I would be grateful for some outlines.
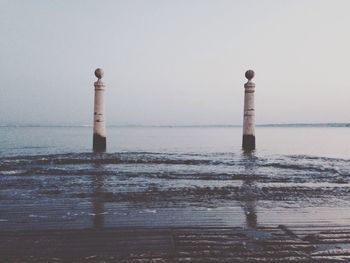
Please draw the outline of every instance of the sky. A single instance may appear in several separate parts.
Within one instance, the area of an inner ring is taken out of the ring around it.
[[[80,0],[0,0],[0,124],[93,124],[94,70],[98,67],[104,68],[105,102],[107,124],[120,125],[130,124],[151,125],[191,125],[242,124],[245,75],[246,69],[253,69],[256,74],[253,80],[256,84],[255,103],[256,120],[257,124],[282,123],[350,122],[350,81],[348,75],[350,68],[350,1],[345,0],[148,0]]]

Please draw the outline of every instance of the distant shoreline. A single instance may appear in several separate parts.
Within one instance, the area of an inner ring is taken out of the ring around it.
[[[116,128],[233,128],[242,127],[242,125],[225,124],[211,125],[148,125],[126,124],[119,124],[115,125],[107,125],[107,127]],[[257,124],[256,127],[286,127],[291,128],[296,127],[294,128],[305,127],[322,127],[329,128],[327,127],[342,128],[350,128],[350,123],[288,123],[284,124]],[[17,127],[33,127],[61,128],[88,127],[92,127],[92,125],[82,125],[76,124],[78,125],[68,124],[0,124],[0,128]]]

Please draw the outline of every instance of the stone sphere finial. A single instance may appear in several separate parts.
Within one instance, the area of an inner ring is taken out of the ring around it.
[[[247,70],[245,73],[245,77],[250,81],[252,79],[253,79],[255,74],[253,70]]]
[[[95,76],[99,79],[101,79],[103,77],[104,73],[104,72],[101,68],[97,68],[95,71]]]

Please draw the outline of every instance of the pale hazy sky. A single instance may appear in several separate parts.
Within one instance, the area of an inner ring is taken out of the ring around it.
[[[94,68],[101,67],[105,70],[107,124],[241,124],[243,115],[244,71],[250,68],[256,71],[256,123],[341,122],[350,122],[350,0],[241,0],[125,0],[121,1],[71,0],[0,0],[0,124],[19,123],[92,124],[94,86]]]

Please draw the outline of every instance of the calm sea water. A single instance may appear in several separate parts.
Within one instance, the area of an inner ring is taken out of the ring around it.
[[[350,128],[318,127],[261,127],[257,128],[257,150],[249,155],[241,151],[241,128],[223,127],[158,127],[108,127],[108,151],[104,154],[91,153],[92,139],[92,127],[0,127],[0,228],[13,229],[72,228],[128,226],[225,225],[254,227],[258,225],[277,224],[350,224]]]
[[[157,128],[147,127],[143,128],[131,127],[109,127],[108,132],[108,152],[136,152],[141,151],[145,152],[178,153],[212,153],[216,152],[241,154],[241,146],[242,129],[238,127],[192,127],[185,128],[177,127],[169,128],[163,127]],[[302,155],[341,158],[350,158],[350,128],[344,127],[291,127],[261,127],[256,130],[257,142],[257,149],[256,154],[260,156],[275,155]],[[90,152],[92,145],[92,127],[0,127],[0,156],[64,153],[73,153]]]

